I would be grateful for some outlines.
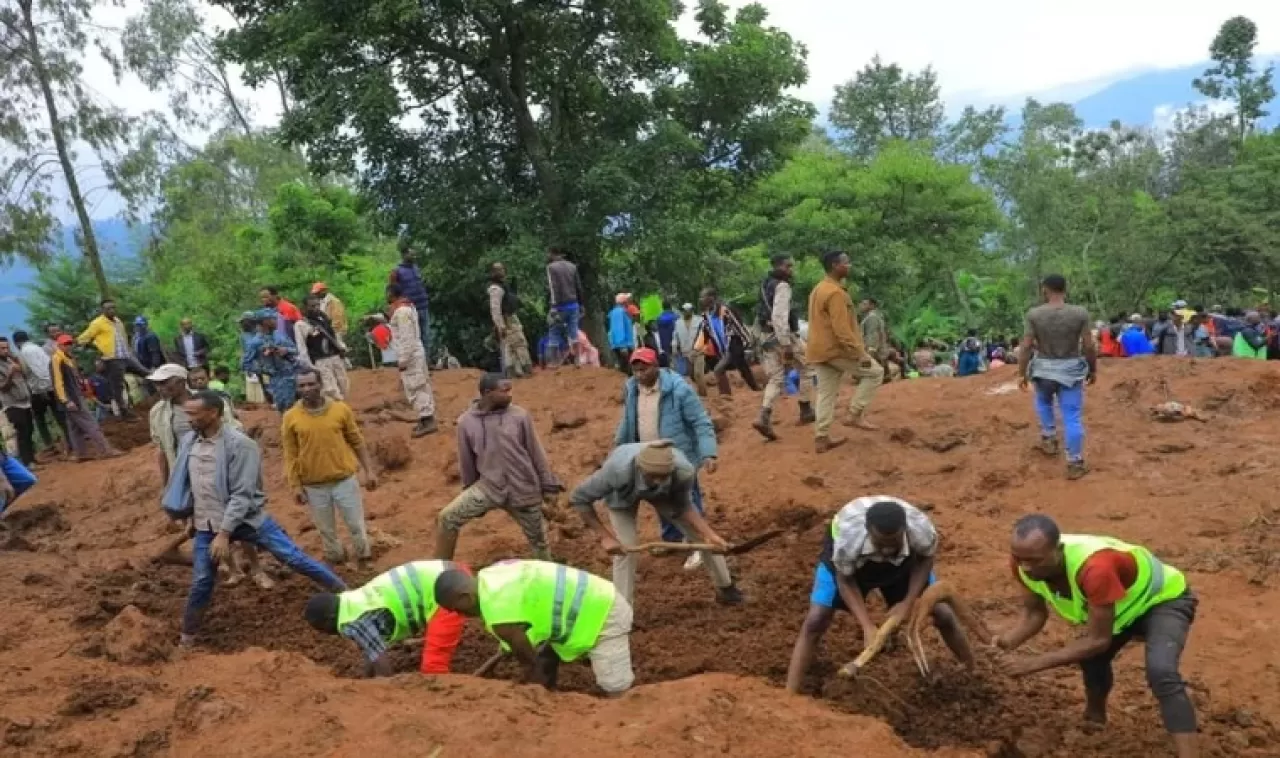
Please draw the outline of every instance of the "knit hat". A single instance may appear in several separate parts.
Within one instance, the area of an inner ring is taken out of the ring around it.
[[[655,477],[666,477],[671,475],[675,468],[675,461],[673,449],[673,443],[669,440],[658,440],[647,445],[635,458],[636,465],[642,473]]]

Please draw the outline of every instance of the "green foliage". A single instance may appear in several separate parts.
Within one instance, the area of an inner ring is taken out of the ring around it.
[[[850,81],[837,86],[829,117],[832,124],[842,135],[842,143],[851,154],[864,157],[872,155],[885,140],[927,141],[938,137],[944,121],[944,108],[940,98],[936,73],[928,66],[918,74],[906,73],[896,64],[885,65],[878,55]]]
[[[1243,140],[1258,120],[1269,114],[1264,107],[1276,97],[1276,91],[1273,85],[1274,66],[1268,65],[1263,71],[1257,71],[1253,63],[1257,42],[1257,25],[1248,18],[1237,16],[1226,21],[1211,44],[1210,54],[1214,64],[1205,71],[1203,77],[1192,82],[1199,91],[1211,98],[1232,101],[1236,110],[1237,138]]]

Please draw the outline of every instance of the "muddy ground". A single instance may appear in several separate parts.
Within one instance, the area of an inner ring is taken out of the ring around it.
[[[155,455],[142,428],[110,430],[113,441],[133,449],[120,461],[43,467],[41,484],[9,512],[10,542],[0,553],[5,610],[0,621],[0,756],[362,755],[383,751],[414,756],[670,755],[797,756],[877,755],[1098,756],[1171,755],[1135,646],[1119,657],[1108,729],[1082,729],[1080,677],[1069,669],[1012,682],[989,656],[971,674],[955,666],[932,631],[926,641],[938,679],[924,683],[903,648],[873,663],[874,682],[845,683],[833,673],[858,650],[854,623],[838,619],[808,680],[809,696],[788,699],[780,689],[791,646],[805,610],[825,521],[843,503],[862,494],[893,494],[929,508],[944,538],[937,573],[958,585],[991,626],[1002,627],[1014,617],[1016,592],[1005,555],[1009,525],[1023,512],[1050,512],[1068,530],[1109,534],[1144,544],[1187,573],[1202,602],[1182,666],[1201,716],[1207,756],[1280,756],[1280,637],[1280,576],[1273,576],[1280,512],[1270,497],[1280,385],[1273,363],[1153,359],[1106,364],[1087,401],[1091,474],[1080,482],[1064,482],[1062,464],[1039,456],[1030,398],[1016,391],[1012,368],[965,380],[924,380],[886,385],[875,402],[877,433],[849,432],[851,444],[819,458],[812,455],[811,431],[794,428],[795,403],[777,409],[783,440],[766,446],[749,427],[760,397],[747,391],[707,401],[722,438],[721,468],[704,480],[711,523],[730,540],[783,526],[787,535],[732,562],[750,603],[736,610],[717,606],[704,573],[684,573],[677,558],[642,558],[633,653],[640,687],[618,702],[588,698],[590,669],[571,665],[560,676],[568,695],[510,683],[516,666],[504,663],[489,682],[461,676],[360,681],[355,647],[312,632],[299,615],[310,589],[303,579],[283,575],[276,590],[220,586],[197,651],[173,650],[190,568],[151,565],[146,559],[173,535],[160,511]],[[436,375],[443,432],[413,441],[394,372],[357,372],[353,400],[383,471],[381,489],[365,496],[380,570],[427,555],[435,516],[459,487],[451,422],[474,394],[475,373],[449,372]],[[620,407],[620,378],[605,370],[565,370],[519,383],[515,399],[534,414],[557,473],[574,484],[605,457]],[[319,539],[283,487],[277,416],[248,409],[242,417],[264,449],[271,512],[315,555]],[[523,539],[511,520],[495,513],[463,533],[458,557],[479,564],[524,553]],[[609,576],[608,559],[567,509],[552,514],[551,547],[565,561]],[[1208,410],[1210,422],[1161,423],[1147,409],[1171,398]],[[470,672],[496,647],[474,624],[464,638],[454,669]],[[1045,651],[1071,634],[1056,620],[1029,649]],[[416,669],[416,651],[405,649],[396,658],[408,673]],[[369,577],[339,568],[353,585]]]

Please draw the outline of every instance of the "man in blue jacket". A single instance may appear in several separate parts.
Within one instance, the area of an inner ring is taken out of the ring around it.
[[[190,518],[194,535],[193,580],[181,626],[181,647],[192,646],[214,592],[218,562],[229,559],[231,542],[248,542],[270,553],[284,565],[334,594],[347,590],[345,583],[322,563],[304,553],[265,511],[266,499],[263,483],[262,453],[254,440],[222,423],[223,401],[218,394],[207,390],[190,397],[184,407],[193,429],[184,436],[162,502],[167,513],[174,518]]]
[[[698,469],[713,473],[717,464],[717,443],[714,426],[694,390],[674,371],[659,368],[657,354],[651,349],[646,348],[635,351],[631,358],[632,377],[624,383],[624,411],[615,434],[615,446],[667,439]],[[684,538],[680,529],[664,518],[662,524],[662,538],[668,542],[681,542]],[[695,477],[690,495],[692,504],[700,515],[705,511],[699,483]],[[695,569],[701,565],[700,554],[694,553],[686,564],[686,569]]]
[[[401,262],[390,271],[389,284],[397,285],[404,297],[412,302],[417,313],[421,339],[428,364],[431,358],[429,342],[429,299],[427,289],[415,260],[415,253],[410,247],[406,246],[401,249]]]

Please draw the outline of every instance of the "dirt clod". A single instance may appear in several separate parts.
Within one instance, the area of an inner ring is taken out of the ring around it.
[[[127,605],[103,628],[103,646],[105,655],[109,660],[126,665],[143,665],[166,659],[172,646],[165,640],[166,631],[163,624],[148,617],[134,605]]]

